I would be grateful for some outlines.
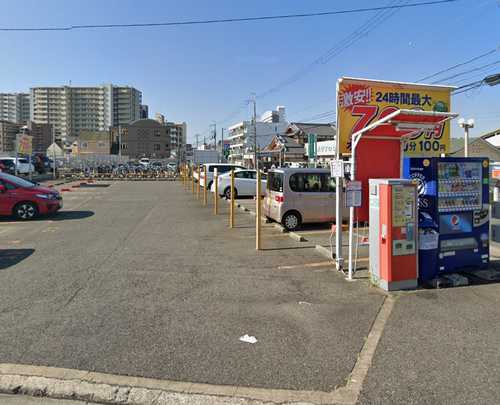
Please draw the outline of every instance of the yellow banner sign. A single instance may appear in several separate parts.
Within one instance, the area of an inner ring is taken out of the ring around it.
[[[17,153],[22,154],[30,155],[32,152],[32,136],[24,134],[18,134],[16,138],[17,148]]]
[[[339,146],[339,151],[344,154],[351,152],[351,135],[398,109],[446,112],[450,112],[450,93],[453,88],[449,87],[378,81],[362,79],[342,78],[338,81],[337,96],[337,126]],[[423,129],[405,141],[404,150],[406,156],[438,156],[449,151],[450,143],[450,123],[448,122],[433,130]],[[395,130],[386,126],[388,131]]]

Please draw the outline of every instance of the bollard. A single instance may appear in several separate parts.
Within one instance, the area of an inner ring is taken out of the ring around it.
[[[204,177],[204,181],[203,200],[203,205],[206,206],[207,206],[207,194],[208,182],[207,171],[207,167],[208,166],[204,165],[204,171],[203,169]]]
[[[214,214],[217,215],[218,213],[218,197],[219,199],[218,192],[218,173],[217,168],[214,168],[214,178],[213,182],[214,186]]]
[[[194,175],[195,171],[194,166],[191,171],[191,189],[193,196],[195,192],[195,179]]]
[[[261,175],[260,170],[257,169],[256,178],[256,250],[261,250]]]
[[[235,211],[234,202],[234,168],[231,169],[230,192],[230,219],[230,228],[234,228],[234,209]]]
[[[197,196],[198,200],[200,198],[201,190],[201,166],[198,166],[198,170],[197,171],[198,175],[197,192]]]

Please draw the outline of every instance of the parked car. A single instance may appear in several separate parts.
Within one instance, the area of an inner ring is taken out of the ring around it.
[[[11,174],[15,174],[15,165],[14,160],[6,159],[0,159],[0,171],[3,172]]]
[[[214,170],[216,167],[219,175],[229,172],[232,168],[236,170],[239,169],[246,169],[245,167],[233,164],[221,163],[208,163],[201,165],[201,178],[200,185],[205,188],[205,182],[203,168],[205,165],[207,169],[207,181],[208,189],[210,189],[212,185],[214,174]],[[198,180],[198,175],[199,174],[195,173],[195,179]]]
[[[139,160],[139,164],[140,164],[145,167],[149,167],[150,163],[150,159],[148,158],[142,158]]]
[[[25,158],[17,158],[17,169],[18,174],[28,174],[35,171],[34,165],[29,163],[29,160]],[[8,161],[12,162],[13,166],[14,165],[16,164],[16,158],[14,157],[5,157],[0,159],[1,162],[5,164]]]
[[[62,196],[56,190],[44,187],[24,179],[5,173],[0,173],[0,215],[7,216],[13,215],[20,220],[27,220],[32,219],[38,216],[56,212],[63,207],[63,203]]]
[[[281,168],[268,171],[266,198],[264,198],[263,211],[266,217],[282,224],[286,230],[292,231],[300,228],[301,224],[310,223],[330,222],[335,220],[335,214],[336,188],[335,179],[331,177],[328,169],[299,168]]]
[[[238,196],[256,196],[256,184],[257,182],[256,177],[257,173],[255,170],[243,169],[239,169],[234,172],[234,190],[235,198]],[[230,171],[218,176],[217,188],[218,186],[218,193],[220,197],[225,197],[230,200],[231,196],[231,178]],[[261,196],[264,196],[266,192],[266,188],[267,178],[266,174],[261,174]],[[215,193],[215,182],[212,182],[211,191]]]

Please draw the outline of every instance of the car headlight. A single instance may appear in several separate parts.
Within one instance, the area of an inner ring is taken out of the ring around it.
[[[57,198],[56,195],[50,194],[36,194],[36,197],[43,199],[55,199]]]

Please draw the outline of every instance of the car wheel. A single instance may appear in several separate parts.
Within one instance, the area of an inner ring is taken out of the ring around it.
[[[227,200],[230,200],[231,198],[231,188],[229,187],[227,187],[224,192],[224,195]],[[234,188],[234,199],[236,199],[238,195],[236,188]]]
[[[30,202],[24,202],[17,204],[14,208],[14,215],[17,219],[24,220],[29,220],[35,218],[38,214],[38,210],[35,204]]]
[[[297,213],[292,211],[285,214],[282,219],[282,224],[284,228],[288,231],[294,231],[300,228],[301,222],[300,214]]]

